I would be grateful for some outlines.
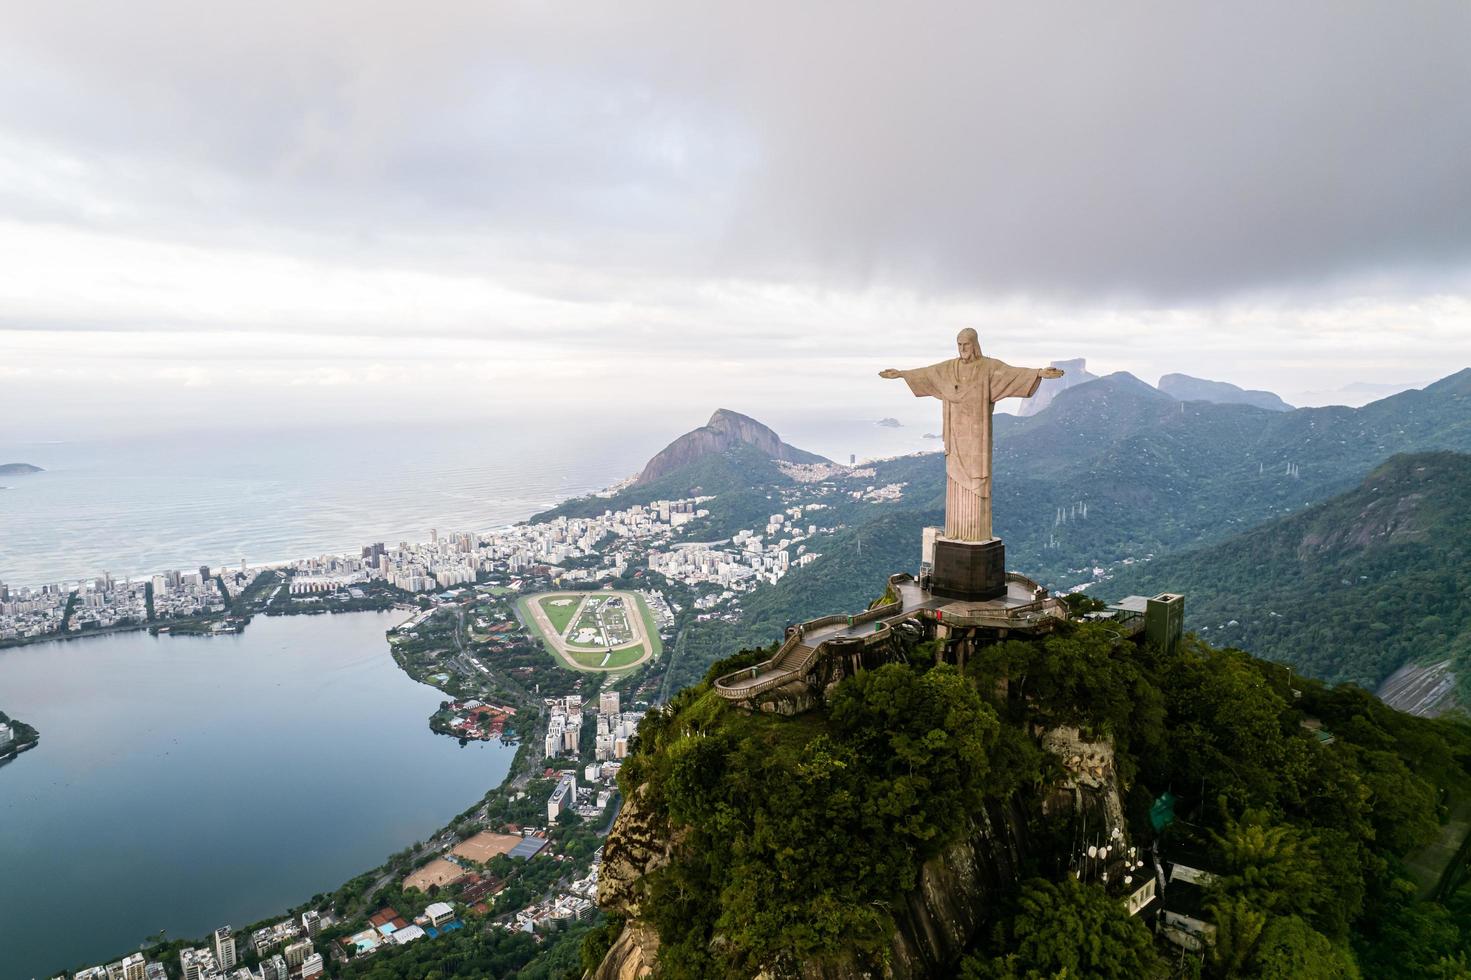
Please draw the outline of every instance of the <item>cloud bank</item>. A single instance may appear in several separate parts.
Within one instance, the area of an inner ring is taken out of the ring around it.
[[[861,380],[899,343],[919,362],[941,356],[957,325],[976,324],[990,349],[1016,361],[1080,355],[1148,377],[1173,369],[1304,392],[1362,379],[1424,381],[1471,359],[1466,293],[1471,267],[1471,8],[1461,3],[1028,4],[619,4],[574,9],[534,3],[176,3],[96,7],[8,3],[0,52],[0,330],[0,411],[78,412],[75,384],[136,407],[184,382],[222,393],[401,381],[417,398],[438,372],[487,381],[452,398],[456,412],[543,392],[574,400],[666,384],[663,398],[702,399],[724,384],[784,397],[773,372],[819,372],[814,398],[868,402]],[[669,380],[714,362],[725,366],[715,384]],[[566,369],[567,350],[599,370]]]

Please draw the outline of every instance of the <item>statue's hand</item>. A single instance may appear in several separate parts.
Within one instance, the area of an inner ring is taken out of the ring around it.
[[[891,368],[882,370],[879,374],[880,378],[891,379],[900,378],[902,375],[900,371]]]
[[[1065,372],[1061,369],[1056,367],[1048,367],[1040,370],[1040,376],[1045,379],[1053,379],[1063,377]]]

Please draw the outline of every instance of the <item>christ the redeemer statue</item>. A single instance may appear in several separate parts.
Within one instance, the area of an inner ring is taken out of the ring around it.
[[[957,337],[959,357],[912,370],[887,369],[879,373],[884,379],[903,378],[916,397],[936,397],[944,402],[943,440],[945,448],[947,481],[944,537],[957,541],[984,542],[993,538],[991,500],[992,442],[992,412],[995,402],[1006,397],[1032,397],[1042,379],[1061,377],[1064,372],[1057,368],[1019,368],[982,355],[976,330],[965,328]]]

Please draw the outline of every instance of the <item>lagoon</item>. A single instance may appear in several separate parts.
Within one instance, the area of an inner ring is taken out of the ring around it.
[[[384,635],[404,612],[255,618],[242,635],[212,637],[152,637],[143,631],[0,650],[0,707],[40,729],[41,744],[0,771],[0,979],[42,977],[122,955],[162,928],[172,937],[202,937],[219,925],[243,926],[333,889],[412,842],[424,839],[503,780],[515,751],[507,745],[457,742],[430,732],[427,719],[445,695],[408,677],[392,661]]]

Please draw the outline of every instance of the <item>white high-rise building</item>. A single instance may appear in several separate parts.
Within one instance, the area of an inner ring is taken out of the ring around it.
[[[601,691],[599,698],[599,715],[615,715],[620,713],[620,694],[617,690]]]
[[[575,773],[564,773],[550,797],[547,804],[548,822],[555,823],[559,815],[576,805],[576,782]]]
[[[236,943],[231,929],[228,925],[216,929],[213,935],[213,946],[218,970],[227,970],[232,968],[237,964]]]

